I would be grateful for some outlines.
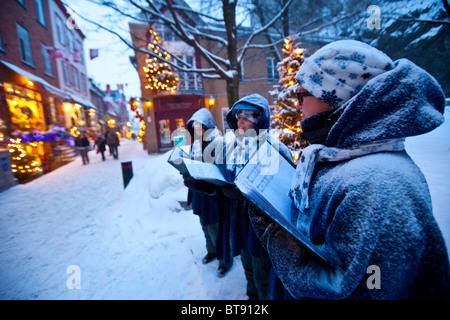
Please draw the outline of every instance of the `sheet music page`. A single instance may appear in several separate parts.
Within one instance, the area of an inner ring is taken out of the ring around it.
[[[291,217],[292,212],[291,207],[292,201],[289,195],[292,177],[294,176],[295,170],[294,166],[289,162],[271,146],[271,144],[267,142],[260,147],[257,153],[244,167],[235,179],[235,184],[247,198],[294,236],[324,260],[329,261],[321,247],[313,245],[309,239],[308,232],[303,232],[297,228],[297,217]],[[308,217],[305,217],[305,223],[309,221]]]
[[[257,163],[249,162],[241,171],[235,181],[236,185],[248,189],[256,189],[260,193],[262,198],[276,208],[276,209],[287,221],[291,221],[291,200],[289,196],[289,192],[291,184],[291,180],[296,169],[280,155],[268,155],[264,152],[258,152],[259,158]]]
[[[185,160],[185,164],[189,173],[194,179],[207,181],[218,185],[233,184],[228,182],[221,171],[218,166],[212,163],[207,163],[195,160]]]

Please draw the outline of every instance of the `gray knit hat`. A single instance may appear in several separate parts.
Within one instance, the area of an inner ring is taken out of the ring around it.
[[[366,83],[371,79],[385,72],[394,68],[394,63],[386,54],[371,46],[361,42],[353,40],[341,40],[329,44],[321,48],[308,58],[304,60],[295,77],[299,85],[309,92],[329,105],[333,107],[337,107],[343,104],[359,92]]]

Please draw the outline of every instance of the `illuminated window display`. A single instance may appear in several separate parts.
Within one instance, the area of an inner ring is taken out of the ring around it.
[[[173,136],[174,146],[184,146],[186,143],[186,131],[185,126],[184,119],[180,118],[176,119],[175,120],[175,121],[177,128],[173,133]]]
[[[160,135],[161,147],[171,147],[171,133],[168,119],[164,119],[159,121],[159,127]]]
[[[14,86],[4,82],[4,87],[6,95],[5,96],[11,115],[12,130],[25,131],[29,131],[32,129],[36,129],[39,131],[44,131],[45,127],[42,102],[42,98],[40,93],[20,86]]]

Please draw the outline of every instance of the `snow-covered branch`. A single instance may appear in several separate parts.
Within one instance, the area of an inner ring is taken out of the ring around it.
[[[166,0],[167,7],[171,14],[175,23],[173,27],[178,30],[181,34],[181,38],[189,45],[197,49],[199,53],[203,56],[208,63],[210,63],[217,73],[221,75],[225,80],[228,76],[225,70],[218,64],[219,60],[222,63],[226,63],[225,59],[220,58],[214,55],[199,44],[197,40],[192,34],[186,33],[185,29],[181,23],[177,13],[175,11],[170,0]]]
[[[264,26],[254,31],[249,37],[246,42],[244,46],[239,49],[241,51],[238,58],[238,59],[239,64],[242,60],[245,54],[247,49],[248,49],[250,44],[255,37],[263,32],[268,30],[273,24],[278,21],[292,3],[295,0],[289,0],[286,4],[278,13],[275,17]]]
[[[360,12],[356,11],[344,15],[329,22],[321,25],[317,27],[310,30],[305,31],[301,31],[301,29],[295,33],[289,36],[290,37],[296,38],[300,38],[303,36],[310,35],[316,33],[325,28],[331,25],[333,25],[339,22],[340,21],[350,18],[358,14],[360,14]],[[260,45],[248,45],[247,48],[257,48],[259,49],[272,47],[275,45],[279,45],[283,43],[285,39],[278,39],[280,40],[273,42],[275,43]]]
[[[219,22],[223,22],[223,19],[221,18],[217,18],[199,11],[194,10],[191,8],[186,7],[177,5],[173,5],[173,7],[174,9],[186,12],[192,13],[196,15],[205,17],[212,20]]]
[[[117,32],[79,14],[67,5],[66,6],[70,9],[82,19],[116,36],[126,45],[130,48],[136,51],[147,54],[151,56],[167,63],[176,69],[182,72],[189,72],[198,73],[206,75],[213,73],[216,73],[216,69],[212,68],[205,68],[203,69],[195,68],[191,65],[189,65],[184,61],[180,60],[177,56],[168,51],[157,44],[162,50],[165,50],[174,58],[188,67],[184,67],[183,65],[177,64],[172,61],[166,60],[162,58],[157,54],[150,50],[145,49],[134,45]]]

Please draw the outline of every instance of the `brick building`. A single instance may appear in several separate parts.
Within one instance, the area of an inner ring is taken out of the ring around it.
[[[54,169],[71,159],[64,156],[74,143],[69,130],[86,127],[86,121],[95,107],[90,101],[83,50],[83,42],[84,36],[78,28],[68,28],[67,20],[70,16],[60,0],[6,0],[1,2],[0,19],[0,133],[3,137],[0,148],[9,148],[11,153],[13,148],[19,148],[26,157],[12,157],[11,161],[12,171],[19,176],[20,182]],[[29,164],[14,162],[23,161],[27,158]]]

